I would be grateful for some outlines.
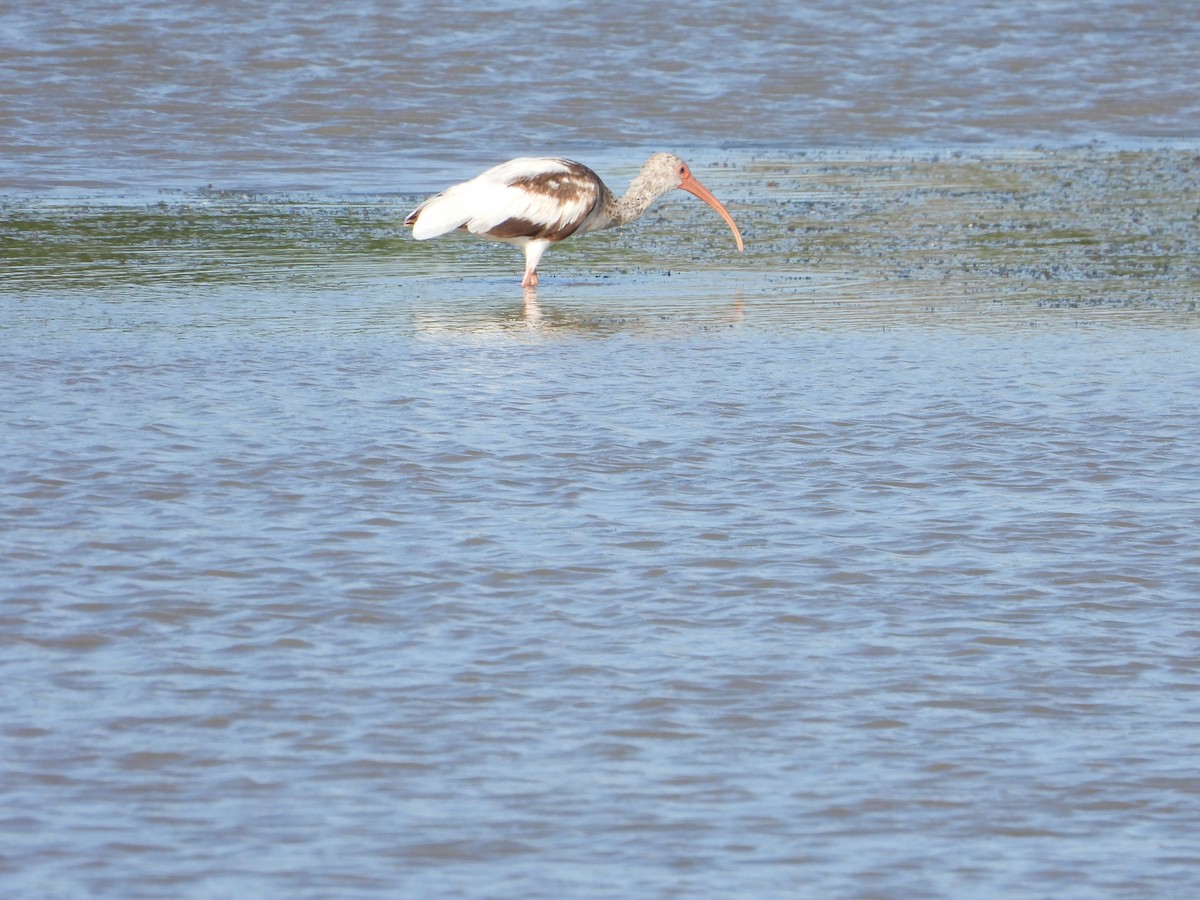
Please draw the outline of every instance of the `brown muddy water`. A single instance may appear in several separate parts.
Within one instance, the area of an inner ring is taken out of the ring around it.
[[[82,4],[73,18],[34,8],[0,13],[0,140],[0,726],[0,893],[7,897],[1187,897],[1200,890],[1200,627],[1200,424],[1200,160],[1191,56],[1198,26],[1187,4],[842,4],[528,6],[450,15],[431,4]],[[569,152],[622,189],[649,148],[679,152],[740,222],[747,252],[736,254],[725,224],[692,197],[669,195],[639,224],[551,249],[537,293],[521,293],[519,253],[464,238],[414,243],[398,224],[417,199],[514,152]]]

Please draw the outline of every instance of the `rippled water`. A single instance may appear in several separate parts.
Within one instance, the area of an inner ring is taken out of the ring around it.
[[[1195,398],[1200,379],[1195,329],[1042,323],[1039,327],[855,329],[745,327],[701,332],[689,320],[649,335],[618,328],[604,338],[573,329],[414,332],[351,309],[362,329],[316,329],[313,317],[212,324],[173,322],[113,327],[102,313],[6,351],[4,781],[7,878],[24,895],[563,893],[817,893],[1177,893],[1195,884],[1198,591]]]
[[[0,188],[167,186],[221,186],[424,191],[435,182],[511,156],[562,153],[635,164],[649,151],[731,146],[792,150],[867,144],[1005,143],[1197,139],[1200,87],[1194,76],[1200,20],[1190,2],[859,2],[762,2],[751,7],[700,0],[688,4],[496,2],[474,12],[420,0],[327,4],[304,1],[260,3],[80,0],[66,16],[56,4],[13,5],[0,19]]]
[[[506,6],[451,17],[427,5],[84,4],[68,18],[33,7],[0,13],[0,191],[0,894],[15,897],[704,896],[1185,897],[1200,889],[1198,654],[1200,171],[1194,137],[1193,17],[1183,4],[869,5],[555,7],[540,30]],[[498,153],[573,148],[621,188],[650,142],[681,151],[739,221],[748,247],[736,255],[724,224],[692,198],[668,197],[636,226],[552,249],[537,293],[520,292],[518,254],[463,238],[413,243],[397,225],[413,202]]]

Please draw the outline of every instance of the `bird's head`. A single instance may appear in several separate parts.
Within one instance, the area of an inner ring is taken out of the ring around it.
[[[686,163],[678,157],[668,153],[656,153],[649,158],[643,166],[640,175],[657,195],[673,189],[680,189],[697,196],[718,212],[730,227],[733,232],[739,252],[743,250],[743,242],[739,231],[732,217],[716,197],[695,179]]]

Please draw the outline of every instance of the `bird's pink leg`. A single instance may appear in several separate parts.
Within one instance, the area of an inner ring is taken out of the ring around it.
[[[524,276],[522,282],[523,287],[536,287],[539,281],[536,269],[542,255],[549,245],[549,241],[539,240],[528,241],[524,248],[526,262]]]

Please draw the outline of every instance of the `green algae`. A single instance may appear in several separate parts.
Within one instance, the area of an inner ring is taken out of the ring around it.
[[[881,301],[920,298],[935,303],[987,298],[1006,302],[1152,304],[1194,308],[1200,295],[1200,155],[1186,150],[1113,151],[1088,149],[981,154],[808,154],[745,158],[720,166],[697,166],[705,182],[727,203],[746,236],[746,252],[738,255],[711,210],[679,194],[666,198],[636,225],[563,243],[543,260],[543,288],[581,278],[658,278],[676,271],[729,275],[747,295],[784,296],[806,281],[853,286],[855,296]],[[4,292],[123,288],[144,284],[277,284],[318,290],[359,278],[516,280],[521,258],[512,249],[460,236],[413,242],[400,223],[417,196],[320,197],[246,194],[208,189],[145,203],[116,203],[100,198],[66,202],[19,196],[0,199],[0,263]]]

